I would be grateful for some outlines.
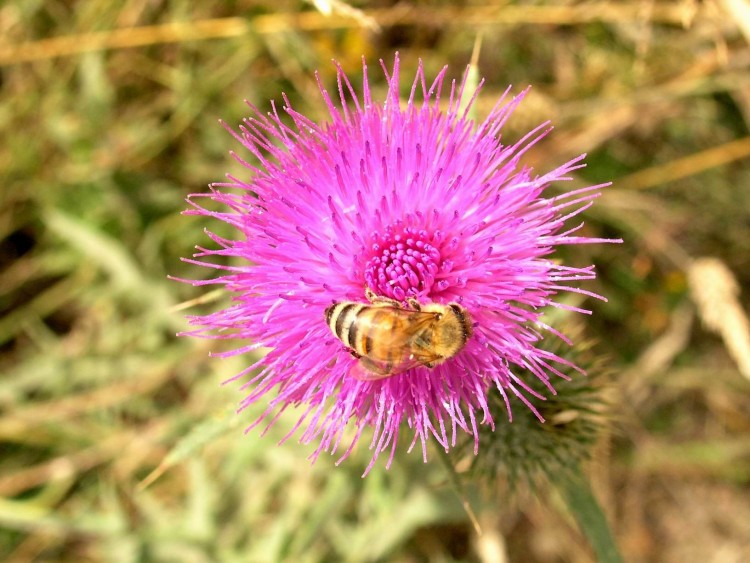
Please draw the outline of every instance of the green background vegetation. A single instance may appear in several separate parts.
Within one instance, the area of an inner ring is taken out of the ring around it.
[[[509,140],[549,118],[557,130],[528,156],[538,171],[546,171],[585,151],[590,165],[574,180],[576,185],[615,181],[586,217],[588,235],[622,237],[626,244],[566,249],[560,256],[576,265],[597,264],[600,278],[585,287],[610,297],[609,304],[586,301],[596,314],[584,320],[583,332],[608,363],[611,423],[595,447],[588,471],[625,558],[633,561],[750,560],[750,387],[722,339],[706,330],[687,288],[691,260],[707,255],[721,259],[734,274],[747,309],[750,281],[750,47],[750,21],[731,11],[733,2],[451,3],[446,2],[358,3],[370,20],[341,13],[325,16],[311,5],[289,1],[29,1],[0,4],[0,466],[0,558],[11,561],[489,561],[505,550],[513,561],[592,561],[593,555],[555,491],[542,483],[534,495],[522,488],[511,497],[501,480],[482,493],[469,478],[464,483],[486,533],[477,539],[437,457],[424,466],[419,453],[400,451],[390,472],[380,465],[365,479],[359,478],[369,458],[365,439],[353,457],[338,468],[327,455],[310,467],[308,446],[275,444],[296,417],[289,411],[265,437],[241,432],[260,407],[237,418],[238,385],[219,386],[251,359],[208,359],[225,344],[175,337],[186,325],[178,304],[200,298],[206,291],[166,280],[168,275],[193,279],[210,273],[178,260],[204,243],[205,219],[180,215],[185,197],[240,169],[226,153],[237,146],[216,120],[236,124],[247,113],[243,98],[264,109],[285,91],[297,109],[318,120],[326,117],[312,72],[333,88],[335,57],[357,82],[362,54],[369,58],[373,87],[384,91],[375,61],[401,53],[404,77],[423,59],[430,77],[446,63],[459,79],[481,34],[479,73],[487,79],[476,109],[482,118],[508,84],[534,87],[507,127]],[[214,310],[227,300],[222,296],[191,305],[191,314]]]

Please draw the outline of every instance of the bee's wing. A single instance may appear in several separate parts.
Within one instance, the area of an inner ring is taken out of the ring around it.
[[[432,311],[410,311],[400,310],[403,314],[407,316],[407,325],[402,334],[394,334],[392,338],[396,339],[400,336],[406,336],[408,340],[426,329],[440,317],[440,313]],[[395,346],[406,346],[406,342],[399,341],[389,343]]]
[[[393,373],[398,374],[413,368],[432,364],[437,361],[443,359],[443,357],[433,353],[420,353],[413,351],[409,355],[400,362],[393,366]]]
[[[350,371],[350,375],[359,380],[366,381],[374,381],[398,375],[411,369],[433,363],[443,358],[434,354],[417,356],[413,354],[394,364],[389,364],[365,357],[360,357],[357,362]]]

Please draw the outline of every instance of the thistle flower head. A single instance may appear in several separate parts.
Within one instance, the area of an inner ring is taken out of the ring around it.
[[[500,130],[524,95],[504,95],[483,122],[474,124],[461,100],[478,94],[464,91],[466,84],[446,81],[446,67],[429,82],[420,63],[408,96],[401,97],[398,55],[391,70],[380,61],[389,87],[384,100],[372,99],[366,64],[360,95],[339,66],[337,96],[319,86],[331,119],[318,125],[293,109],[285,96],[281,112],[275,105],[268,115],[251,106],[252,113],[232,135],[252,157],[235,156],[248,170],[247,176],[212,185],[210,193],[191,196],[192,213],[210,216],[236,227],[239,236],[229,239],[208,233],[218,248],[199,250],[196,262],[217,269],[218,277],[195,284],[223,284],[234,301],[228,309],[190,319],[199,328],[191,333],[251,342],[234,354],[265,346],[272,351],[236,377],[254,373],[243,388],[248,391],[241,408],[259,401],[269,404],[261,419],[271,422],[290,405],[298,409],[301,417],[286,437],[300,430],[302,443],[318,442],[312,458],[325,451],[347,457],[366,429],[372,429],[372,462],[385,451],[390,465],[402,432],[409,428],[411,447],[420,442],[425,457],[430,439],[450,450],[460,433],[472,434],[477,451],[480,425],[495,426],[488,396],[517,397],[541,418],[530,400],[554,393],[552,378],[569,378],[558,368],[570,362],[537,346],[545,332],[553,331],[539,321],[544,306],[564,307],[554,299],[561,291],[587,292],[567,284],[595,278],[593,268],[560,265],[550,257],[557,246],[601,241],[574,235],[580,227],[565,224],[592,204],[602,186],[592,186],[547,198],[543,192],[553,182],[568,180],[572,171],[583,166],[583,155],[541,176],[520,163],[522,156],[550,130],[545,123],[510,145],[501,143]],[[359,361],[330,331],[322,313],[336,301],[365,302],[366,287],[379,296],[401,302],[460,304],[472,318],[472,336],[456,356],[431,368],[419,365],[395,376],[372,380],[353,377]],[[199,204],[201,196],[226,205],[226,212],[211,211]],[[231,267],[202,261],[215,255],[234,258]],[[545,394],[517,374],[530,374],[544,384]]]

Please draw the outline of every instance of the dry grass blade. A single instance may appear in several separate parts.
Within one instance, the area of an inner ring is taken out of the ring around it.
[[[241,36],[248,33],[250,29],[248,22],[241,18],[220,18],[193,22],[174,22],[165,24],[127,28],[57,37],[15,45],[0,45],[0,65],[8,65],[74,55],[93,51],[139,47],[149,45]]]
[[[363,10],[353,7],[346,3],[340,0],[310,0],[313,5],[325,16],[329,16],[333,14],[339,14],[345,17],[348,17],[358,22],[363,27],[375,32],[378,32],[382,29],[374,18],[366,14]]]
[[[162,361],[154,360],[150,369],[142,373],[136,378],[122,382],[116,382],[101,388],[78,394],[70,394],[66,397],[44,402],[37,402],[30,406],[10,411],[0,419],[0,438],[8,438],[29,431],[29,425],[36,425],[52,423],[59,423],[87,412],[101,410],[126,401],[140,395],[145,395],[155,390],[172,376],[173,362],[167,359]]]
[[[260,16],[247,20],[242,18],[220,18],[191,22],[179,22],[57,37],[15,45],[0,45],[0,66],[41,60],[99,50],[129,48],[148,45],[241,36],[251,32],[276,33],[290,30],[307,31],[366,26],[390,27],[396,25],[410,25],[427,24],[436,26],[549,24],[570,25],[588,22],[656,22],[688,26],[697,16],[706,22],[717,17],[709,11],[700,14],[690,3],[671,5],[655,5],[645,17],[641,2],[616,4],[601,2],[581,5],[561,6],[474,6],[470,8],[437,7],[431,9],[427,18],[422,10],[407,8],[399,5],[394,8],[352,12],[333,10],[329,16],[319,12],[279,13]]]
[[[655,375],[665,373],[673,364],[675,359],[688,347],[694,314],[690,305],[686,303],[672,313],[669,326],[651,345],[647,347],[631,367],[624,372],[622,378],[622,391],[628,398],[629,406],[636,408],[648,398],[650,392],[648,385]]]
[[[136,450],[148,450],[166,434],[164,425],[156,424],[145,432],[142,428],[136,431],[122,431],[96,444],[41,463],[12,472],[7,472],[0,477],[0,495],[11,497],[20,494],[53,481],[68,479],[72,476],[77,476],[95,467],[118,459],[124,455],[133,455]]]
[[[492,514],[482,514],[480,518],[480,524],[484,533],[474,538],[478,558],[483,563],[507,563],[509,560],[507,549],[506,540],[500,532],[500,523],[496,513]]]
[[[177,304],[170,307],[169,311],[172,313],[185,310],[197,305],[215,302],[224,296],[224,291],[221,289],[215,289],[197,297]]]
[[[713,258],[696,259],[688,271],[688,279],[692,298],[706,327],[721,336],[729,353],[744,376],[750,380],[750,322],[739,301],[740,287],[731,270],[720,260]]]
[[[729,15],[732,20],[736,23],[749,43],[750,43],[750,3],[746,0],[721,0],[720,3]]]
[[[741,139],[729,142],[671,162],[636,172],[617,181],[618,186],[623,189],[639,190],[652,188],[670,182],[694,175],[712,168],[745,158],[750,157],[750,136]]]

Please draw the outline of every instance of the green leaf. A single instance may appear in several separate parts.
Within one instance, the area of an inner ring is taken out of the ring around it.
[[[622,559],[608,524],[606,517],[591,488],[589,483],[578,466],[577,470],[571,472],[560,479],[556,483],[568,506],[583,533],[589,541],[596,555],[596,560],[600,563],[622,563]]]

